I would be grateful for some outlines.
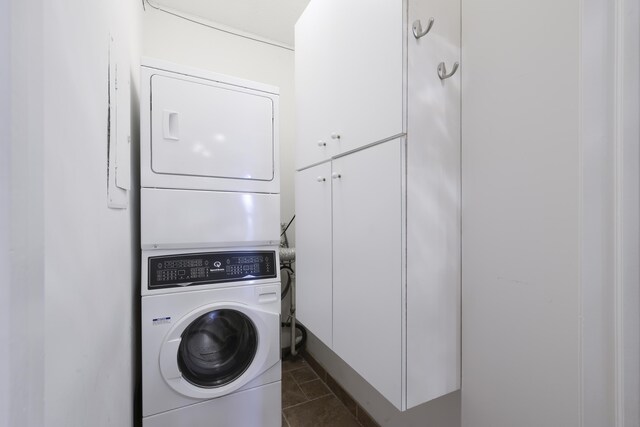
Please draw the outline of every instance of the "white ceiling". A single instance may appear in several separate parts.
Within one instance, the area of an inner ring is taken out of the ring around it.
[[[309,2],[309,0],[149,0],[152,4],[161,7],[165,7],[233,28],[290,46],[294,46],[294,27],[295,23]]]

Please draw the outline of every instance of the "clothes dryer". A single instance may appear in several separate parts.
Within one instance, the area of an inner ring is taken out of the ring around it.
[[[142,60],[140,110],[141,120],[140,166],[141,172],[141,246],[143,250],[170,249],[197,249],[209,247],[275,246],[279,245],[280,200],[279,144],[278,139],[279,89],[272,86],[153,59],[146,58]]]
[[[141,69],[141,187],[148,188],[182,189],[266,193],[279,193],[278,105],[279,101],[279,89],[268,85],[152,59],[144,58]]]

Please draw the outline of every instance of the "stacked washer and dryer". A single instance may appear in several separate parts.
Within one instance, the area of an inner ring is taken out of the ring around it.
[[[278,248],[280,240],[280,218],[278,130],[278,89],[274,87],[145,58],[141,72],[141,272],[142,407],[144,427],[177,427],[281,426],[280,287]]]

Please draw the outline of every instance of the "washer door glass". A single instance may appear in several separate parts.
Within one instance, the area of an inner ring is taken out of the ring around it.
[[[232,382],[241,375],[250,365],[256,353],[257,347],[257,334],[255,325],[246,315],[238,311],[229,309],[222,309],[209,312],[197,318],[184,330],[178,352],[178,366],[184,378],[191,383],[199,387],[210,388],[223,386]]]

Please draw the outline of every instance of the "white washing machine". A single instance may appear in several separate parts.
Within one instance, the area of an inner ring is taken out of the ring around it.
[[[163,250],[143,251],[141,321],[142,353],[142,405],[144,427],[222,427],[245,426],[268,427],[281,425],[280,306],[280,282],[278,248],[255,246],[257,247]]]
[[[280,282],[245,286],[234,286],[169,294],[148,295],[142,299],[142,340],[143,427],[175,427],[179,426],[200,427],[279,427],[281,422],[281,374],[279,336],[280,324]]]

